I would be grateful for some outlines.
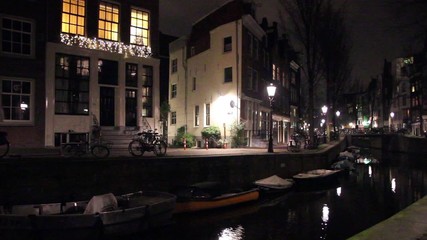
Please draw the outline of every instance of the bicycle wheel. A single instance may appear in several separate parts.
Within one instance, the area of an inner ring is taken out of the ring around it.
[[[2,158],[7,155],[8,152],[10,147],[8,142],[5,143],[0,145],[0,158]]]
[[[91,154],[96,158],[107,158],[109,156],[110,152],[109,148],[103,145],[95,145],[91,147]]]
[[[167,148],[167,144],[163,141],[160,141],[156,143],[154,147],[154,152],[156,155],[157,156],[164,156],[166,153]]]
[[[129,144],[128,149],[129,153],[133,156],[138,157],[143,155],[144,153],[144,151],[139,140],[132,140]]]

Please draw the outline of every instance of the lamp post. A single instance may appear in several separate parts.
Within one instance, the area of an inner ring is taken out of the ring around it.
[[[272,134],[273,128],[272,124],[273,126],[272,112],[273,114],[272,103],[275,95],[276,87],[271,82],[269,86],[267,86],[267,93],[269,98],[271,111],[270,113],[269,126],[269,139],[268,148],[268,152],[272,153],[273,151],[273,138]]]
[[[392,111],[390,114],[391,119],[390,124],[390,131],[392,131],[393,125],[393,119],[395,115],[394,111],[393,113]]]
[[[327,114],[328,108],[325,104],[321,109],[323,114],[324,114],[326,119],[325,122],[326,126],[324,126],[324,143],[326,143],[326,128],[328,125],[328,119]]]

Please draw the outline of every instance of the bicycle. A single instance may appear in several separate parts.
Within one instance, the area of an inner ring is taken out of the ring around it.
[[[153,151],[156,156],[164,156],[166,153],[167,149],[167,145],[160,134],[158,132],[157,134],[157,129],[153,130],[147,130],[136,134],[131,142],[129,143],[128,150],[131,155],[135,157],[138,157],[143,155],[145,151]]]
[[[109,156],[111,147],[109,143],[103,143],[99,141],[97,141],[90,143],[86,141],[81,141],[77,142],[71,142],[62,144],[61,149],[63,156],[70,157],[81,157],[89,152],[96,158],[100,159],[102,158],[106,158]]]
[[[8,154],[10,148],[10,144],[7,138],[7,132],[0,131],[0,158],[2,158]]]

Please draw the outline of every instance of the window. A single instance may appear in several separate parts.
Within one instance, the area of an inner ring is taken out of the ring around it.
[[[112,40],[114,41],[118,41],[119,35],[119,9],[118,5],[113,4],[105,2],[101,2],[99,8],[98,34],[98,37],[102,39]]]
[[[149,18],[149,13],[145,11],[135,9],[131,9],[131,17],[130,38],[130,42],[133,44],[150,46],[150,34],[149,29],[150,31]]]
[[[172,73],[176,73],[177,71],[177,66],[178,62],[177,64],[177,59],[173,59],[171,63],[171,71]]]
[[[254,38],[253,47],[253,55],[255,59],[258,59],[259,57],[259,43],[258,39]]]
[[[247,87],[245,87],[249,90],[252,90],[253,82],[253,69],[250,67],[248,67],[247,70]]]
[[[99,59],[98,62],[98,83],[103,84],[114,85],[118,85],[118,62],[109,60]]]
[[[253,53],[253,39],[252,34],[248,32],[247,37],[248,35],[248,48],[247,52],[248,51],[250,56],[254,56],[252,55]]]
[[[232,77],[232,67],[228,67],[224,69],[224,81],[225,83],[230,82],[232,82],[233,78]]]
[[[196,77],[193,77],[192,88],[193,91],[197,90],[196,89]]]
[[[197,104],[195,107],[194,117],[195,115],[195,126],[199,126],[200,122],[199,115],[199,107]]]
[[[89,77],[90,75],[89,58],[77,56],[61,54],[57,54],[55,64],[55,114],[89,115]]]
[[[272,64],[272,79],[275,80],[276,80],[276,65],[274,64]]]
[[[143,104],[142,111],[142,115],[146,117],[152,117],[153,115],[153,93],[152,95],[153,89],[153,67],[151,66],[143,66],[142,81],[143,81],[142,94],[142,106]]]
[[[175,98],[177,95],[177,85],[176,84],[172,84],[171,87],[171,98]]]
[[[205,125],[208,126],[210,125],[210,104],[206,104],[205,107],[205,116],[206,122],[205,120]]]
[[[31,22],[13,18],[5,17],[0,17],[1,26],[1,30],[0,34],[1,38],[1,51],[4,53],[16,54],[25,55],[32,55],[34,50],[33,49],[34,34],[33,31],[33,25]]]
[[[80,35],[85,36],[85,0],[63,0],[62,9],[62,32],[67,33]]]
[[[230,52],[232,49],[232,39],[231,37],[227,37],[225,38],[224,39],[224,52]]]
[[[130,63],[126,63],[126,86],[131,87],[137,87],[138,73],[138,65],[136,64]]]
[[[175,125],[177,120],[176,117],[176,112],[171,112],[171,124],[174,125]]]
[[[33,92],[32,86],[32,82],[28,80],[14,79],[10,79],[6,78],[1,80],[1,98],[3,107],[4,115],[4,121],[23,122],[27,122],[31,121],[32,112],[34,109],[32,96]]]

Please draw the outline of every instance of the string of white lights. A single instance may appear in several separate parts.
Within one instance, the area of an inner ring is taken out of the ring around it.
[[[127,45],[122,42],[115,42],[94,38],[88,38],[83,36],[66,34],[62,32],[60,36],[61,38],[61,42],[69,46],[77,46],[83,48],[98,50],[106,51],[114,53],[123,54],[128,54],[131,56],[149,58],[152,54],[150,46]]]

